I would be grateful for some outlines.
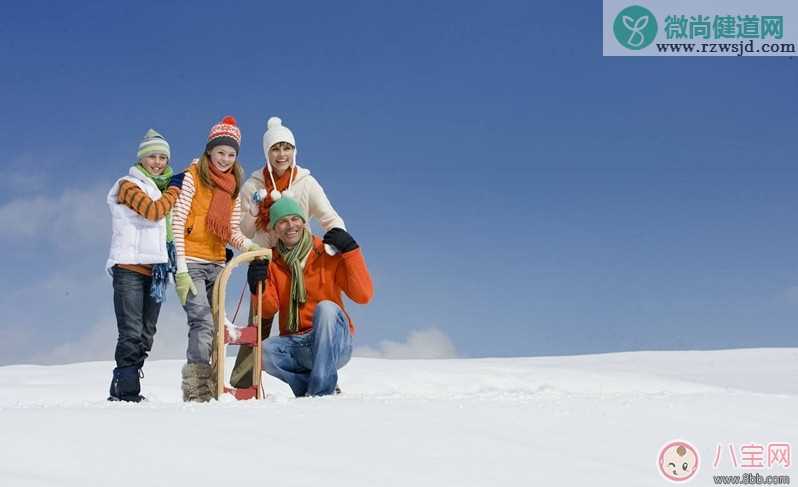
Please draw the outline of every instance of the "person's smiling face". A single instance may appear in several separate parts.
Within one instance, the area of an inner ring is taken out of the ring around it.
[[[295,246],[300,240],[302,238],[305,227],[305,222],[299,215],[289,215],[279,220],[275,225],[275,231],[279,240],[281,240],[286,247],[291,248]]]
[[[226,172],[232,168],[236,160],[237,152],[233,147],[224,145],[219,145],[212,148],[208,153],[211,162],[218,171]]]
[[[295,148],[291,144],[284,142],[280,142],[271,146],[269,153],[269,163],[274,171],[278,176],[282,175],[291,165],[293,161]]]
[[[162,153],[155,153],[144,156],[140,161],[140,162],[145,169],[153,176],[158,176],[162,174],[168,163],[168,157]]]

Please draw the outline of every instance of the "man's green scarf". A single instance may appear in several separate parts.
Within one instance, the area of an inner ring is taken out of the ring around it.
[[[278,250],[283,259],[291,270],[292,280],[290,295],[290,300],[288,318],[288,332],[295,333],[299,331],[299,305],[306,303],[307,295],[304,283],[303,270],[301,264],[310,251],[313,247],[313,241],[310,233],[305,227],[301,240],[292,248],[287,248],[282,241],[278,241]]]

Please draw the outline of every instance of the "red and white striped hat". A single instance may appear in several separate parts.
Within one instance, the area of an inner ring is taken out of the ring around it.
[[[240,150],[241,134],[240,129],[238,128],[236,119],[229,115],[224,117],[221,121],[212,127],[209,134],[206,147],[206,151],[210,151],[214,147],[220,145],[225,145],[233,147],[237,154]]]

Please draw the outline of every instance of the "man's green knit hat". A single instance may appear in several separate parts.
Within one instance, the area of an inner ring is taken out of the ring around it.
[[[273,229],[279,220],[288,216],[297,215],[305,222],[307,222],[307,217],[297,201],[287,196],[282,196],[280,199],[273,203],[269,209],[269,227]]]
[[[138,161],[151,154],[160,153],[166,155],[167,159],[171,159],[170,154],[170,146],[164,137],[159,133],[153,129],[149,129],[143,139],[139,146],[137,155]]]

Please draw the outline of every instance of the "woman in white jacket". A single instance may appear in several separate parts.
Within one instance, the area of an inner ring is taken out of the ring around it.
[[[308,217],[307,224],[310,228],[310,219],[316,219],[325,233],[334,228],[346,229],[344,222],[330,203],[322,187],[306,168],[299,167],[296,162],[297,148],[294,136],[290,129],[282,124],[282,120],[277,117],[270,117],[267,123],[267,129],[263,137],[263,147],[266,160],[264,167],[253,172],[242,188],[241,193],[242,213],[240,227],[243,234],[264,248],[274,248],[277,244],[277,238],[273,230],[269,230],[269,207],[284,195],[294,198]],[[240,388],[250,387],[253,364],[250,347],[240,347],[231,379],[231,385]],[[272,318],[265,318],[261,324],[264,339],[270,335]],[[326,251],[331,255],[338,251],[334,247],[325,244]]]
[[[267,123],[267,129],[263,137],[263,147],[266,160],[264,167],[253,172],[242,188],[241,195],[242,208],[241,227],[242,233],[264,248],[272,248],[278,243],[273,231],[268,230],[268,215],[270,206],[284,194],[296,200],[309,217],[318,221],[325,233],[335,227],[346,229],[344,222],[330,203],[322,187],[306,168],[299,167],[296,162],[297,148],[294,136],[290,129],[282,124],[281,118],[271,117]]]

